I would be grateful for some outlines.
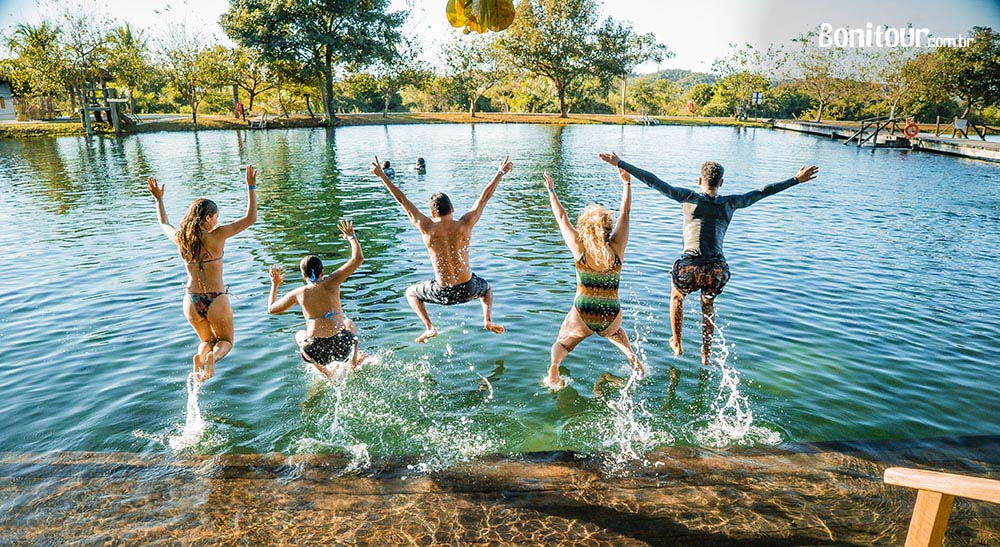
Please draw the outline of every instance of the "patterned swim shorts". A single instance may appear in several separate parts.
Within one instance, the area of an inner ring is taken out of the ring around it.
[[[713,298],[722,292],[724,287],[730,278],[730,269],[724,258],[714,257],[706,259],[698,256],[684,256],[674,263],[671,274],[674,287],[685,296],[700,289],[704,297]]]

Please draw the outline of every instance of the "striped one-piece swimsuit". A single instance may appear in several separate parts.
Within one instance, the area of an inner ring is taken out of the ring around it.
[[[615,260],[610,270],[604,271],[598,271],[588,266],[584,255],[576,262],[577,282],[577,293],[575,298],[574,305],[589,328],[595,332],[600,332],[606,330],[616,318],[621,309],[618,294],[622,262],[615,252]]]

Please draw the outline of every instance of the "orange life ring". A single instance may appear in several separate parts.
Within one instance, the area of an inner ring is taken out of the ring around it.
[[[909,138],[913,138],[917,136],[920,131],[919,126],[915,122],[911,120],[907,124],[904,129],[904,134]]]

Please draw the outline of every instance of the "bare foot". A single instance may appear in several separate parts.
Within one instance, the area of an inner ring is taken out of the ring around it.
[[[438,335],[438,330],[434,327],[432,327],[426,330],[425,330],[423,334],[415,339],[415,343],[424,343],[428,340]]]
[[[683,354],[683,350],[681,342],[673,337],[670,337],[669,343],[676,356],[679,356]]]
[[[367,352],[358,352],[356,359],[351,362],[351,370],[355,370],[363,364],[370,356]]]
[[[195,375],[196,378],[200,383],[201,379],[201,374],[203,369],[202,358],[201,354],[195,354],[193,357],[193,366],[192,371]]]
[[[492,322],[488,322],[484,324],[484,329],[492,332],[496,334],[501,334],[505,331],[504,327],[496,323]]]
[[[561,377],[557,374],[555,377],[551,376],[546,377],[543,383],[550,389],[554,391],[562,390],[561,389],[566,386]]]
[[[201,376],[200,381],[203,382],[209,379],[214,376],[214,371],[215,357],[214,353],[210,352],[205,356],[203,363],[203,368]]]

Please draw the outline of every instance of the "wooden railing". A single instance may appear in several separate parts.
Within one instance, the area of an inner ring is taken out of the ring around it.
[[[959,497],[1000,504],[1000,481],[945,473],[906,468],[892,467],[885,470],[883,478],[885,484],[907,487],[918,490],[906,540],[905,547],[940,547],[943,541],[954,498]]]
[[[852,136],[845,140],[843,144],[849,144],[853,141],[857,140],[857,146],[860,147],[867,141],[872,140],[873,144],[877,145],[879,133],[889,127],[889,134],[894,135],[898,125],[905,125],[906,121],[911,118],[908,116],[898,116],[896,117],[877,117],[860,120],[860,128]],[[864,134],[867,129],[874,129],[867,136]]]

